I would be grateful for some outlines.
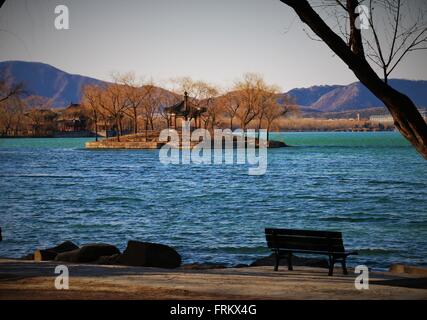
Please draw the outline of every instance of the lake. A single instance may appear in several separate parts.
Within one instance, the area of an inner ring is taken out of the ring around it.
[[[359,255],[349,258],[349,265],[365,264],[375,269],[384,269],[394,262],[427,265],[427,163],[397,132],[335,133],[309,133],[275,133],[275,138],[285,141],[294,147],[268,150],[268,170],[263,176],[249,176],[247,165],[166,165],[159,163],[159,150],[84,150],[84,143],[91,139],[0,139],[0,225],[3,230],[3,240],[0,244],[0,256],[19,257],[40,248],[52,246],[66,240],[71,240],[79,244],[99,242],[111,243],[123,250],[130,239],[163,243],[174,247],[182,254],[184,263],[199,262],[215,262],[228,264],[249,263],[258,257],[268,254],[264,236],[264,227],[276,227],[342,231],[346,248],[359,250]]]

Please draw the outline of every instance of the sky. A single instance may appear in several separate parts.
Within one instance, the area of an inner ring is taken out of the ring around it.
[[[291,9],[277,0],[124,0],[119,1],[105,0],[8,0],[0,10],[0,61],[13,60],[36,61],[50,64],[69,73],[79,74],[109,81],[113,72],[134,72],[137,77],[152,78],[160,84],[166,84],[168,79],[185,76],[207,81],[222,87],[230,86],[246,72],[262,73],[268,83],[276,84],[285,91],[298,87],[327,84],[347,84],[357,80],[351,71],[323,42],[312,40],[303,29],[306,28]],[[427,79],[427,50],[416,52],[406,59],[392,75],[392,78]],[[57,30],[54,25],[56,5],[65,5],[69,8],[70,30]],[[412,0],[416,5],[427,1]]]

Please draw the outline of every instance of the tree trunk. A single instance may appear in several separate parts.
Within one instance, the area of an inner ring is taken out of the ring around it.
[[[95,125],[95,129],[96,141],[98,141],[98,129],[97,118],[97,114],[94,110],[94,117]]]
[[[271,124],[269,121],[267,124],[267,142],[269,142],[269,137]]]
[[[116,127],[117,141],[120,142],[120,134],[119,121],[117,117],[116,120]]]
[[[137,112],[136,108],[133,108],[134,114],[134,134],[137,134],[138,133],[137,122]]]
[[[145,138],[147,142],[148,139],[148,118],[146,118],[145,123]]]
[[[356,76],[374,95],[382,101],[389,111],[393,118],[395,126],[406,139],[411,142],[418,152],[427,160],[427,125],[414,104],[407,96],[399,92],[380,79],[363,56],[352,51],[342,39],[333,31],[329,27],[313,9],[306,0],[280,0],[284,3],[293,8],[302,21],[310,27],[347,65],[352,70]]]

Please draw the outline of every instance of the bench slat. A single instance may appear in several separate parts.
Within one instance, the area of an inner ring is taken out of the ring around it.
[[[279,241],[283,242],[287,241],[305,243],[314,243],[335,244],[340,244],[343,242],[342,238],[337,238],[317,237],[308,236],[308,237],[299,236],[281,235],[282,234],[273,235],[267,234],[266,237],[267,241]]]
[[[316,251],[323,252],[344,252],[344,249],[342,245],[338,245],[332,246],[321,244],[314,244],[314,243],[309,245],[305,244],[297,243],[296,242],[292,243],[286,242],[288,243],[276,243],[272,242],[274,243],[270,243],[269,248],[274,249],[279,249],[300,250]]]
[[[341,232],[331,231],[327,231],[305,230],[301,230],[274,228],[266,228],[265,231],[266,234],[272,234],[274,233],[284,235],[295,235],[308,236],[327,237],[338,238],[342,238],[342,234]]]

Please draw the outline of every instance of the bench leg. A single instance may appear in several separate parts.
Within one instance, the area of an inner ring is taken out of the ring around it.
[[[343,273],[344,275],[348,275],[348,273],[346,265],[346,258],[344,257],[342,261],[342,267]]]
[[[292,271],[293,270],[292,259],[292,252],[289,252],[288,255],[288,270]]]
[[[331,256],[329,256],[329,269],[328,276],[333,276],[334,265],[335,263],[335,258]]]
[[[276,251],[275,256],[275,262],[274,271],[278,271],[278,270],[280,259],[279,255]]]

